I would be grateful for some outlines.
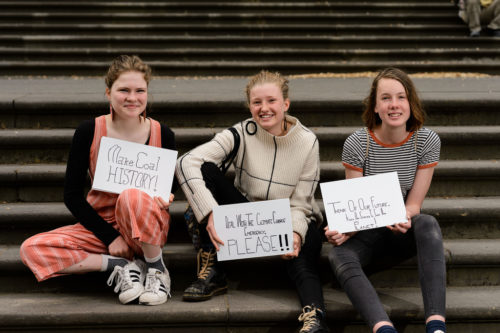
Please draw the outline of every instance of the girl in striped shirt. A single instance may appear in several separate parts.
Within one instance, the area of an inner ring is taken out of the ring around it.
[[[373,81],[369,96],[364,100],[365,108],[362,116],[366,128],[357,131],[348,137],[344,144],[342,159],[347,179],[388,172],[397,171],[406,209],[407,220],[387,227],[343,234],[325,227],[325,234],[328,240],[333,246],[329,253],[330,264],[339,282],[355,307],[373,331],[377,333],[385,333],[396,332],[364,270],[371,267],[380,270],[381,266],[377,259],[391,257],[395,263],[417,255],[420,284],[424,302],[427,333],[445,333],[445,290],[446,286],[445,263],[441,231],[437,221],[434,217],[420,213],[421,206],[431,183],[434,170],[439,161],[440,139],[434,131],[422,127],[425,115],[415,88],[409,76],[399,69],[388,68],[381,71]]]

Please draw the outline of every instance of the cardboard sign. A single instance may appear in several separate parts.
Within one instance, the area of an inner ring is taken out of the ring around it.
[[[213,209],[214,223],[217,234],[224,243],[217,252],[218,260],[222,261],[227,260],[278,255],[288,253],[293,251],[293,234],[289,199],[274,200],[217,206]]]
[[[329,230],[336,230],[342,233],[376,228],[406,221],[406,211],[397,174],[397,172],[390,172],[376,175],[329,182],[320,184]]]
[[[124,189],[135,188],[141,190],[153,197],[158,195],[168,202],[171,191],[177,155],[177,151],[160,148],[107,137],[102,137],[100,145],[97,163],[92,188],[97,190],[114,193],[121,193]]]

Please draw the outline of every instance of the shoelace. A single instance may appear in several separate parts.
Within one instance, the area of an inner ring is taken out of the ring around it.
[[[199,273],[198,272],[198,277],[201,279],[205,280],[208,276],[210,272],[210,269],[213,265],[213,259],[215,255],[210,251],[211,252],[206,252],[202,250],[200,250],[198,254],[198,258],[197,259],[198,265],[197,269]],[[200,261],[202,264],[201,270],[200,267]]]
[[[146,279],[145,292],[151,292],[157,294],[160,290],[164,292],[169,296],[171,296],[170,293],[170,279],[167,271],[162,274],[162,273],[158,271],[154,273],[156,274],[147,274]],[[164,281],[160,278],[163,274],[166,281]]]
[[[127,290],[133,287],[131,278],[127,268],[126,268],[119,266],[115,266],[112,273],[111,274],[107,281],[108,286],[111,286],[115,281],[115,285],[114,292],[116,293]]]
[[[303,328],[299,331],[302,332],[306,332],[314,327],[317,323],[316,312],[316,308],[313,308],[309,306],[305,306],[304,309],[303,313],[299,316],[298,320],[304,322]],[[309,309],[309,312],[306,312],[307,309]]]

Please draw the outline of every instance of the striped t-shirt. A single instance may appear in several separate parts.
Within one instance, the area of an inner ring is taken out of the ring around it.
[[[368,130],[368,138],[369,146],[367,155],[367,131],[363,129],[358,130],[349,136],[344,143],[342,158],[343,165],[348,168],[362,172],[364,176],[374,175],[387,172],[397,171],[401,189],[404,199],[412,187],[417,169],[427,168],[436,166],[439,160],[441,143],[438,135],[432,130],[425,128],[421,128],[416,132],[410,132],[403,142],[396,144],[389,145],[383,143],[377,139],[372,131]]]

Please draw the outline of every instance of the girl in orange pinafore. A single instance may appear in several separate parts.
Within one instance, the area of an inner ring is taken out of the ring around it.
[[[106,76],[106,95],[110,102],[110,114],[83,122],[75,131],[67,165],[64,190],[64,202],[79,223],[32,236],[21,245],[20,253],[23,261],[33,272],[38,281],[66,274],[79,274],[97,271],[109,271],[108,285],[115,284],[115,292],[119,293],[119,301],[124,304],[137,300],[142,304],[153,305],[165,303],[170,293],[170,278],[162,257],[162,247],[166,242],[170,221],[168,208],[173,199],[173,194],[169,198],[153,197],[137,189],[127,189],[118,195],[91,189],[86,198],[84,194],[87,172],[93,180],[101,138],[105,136],[158,147],[175,149],[174,133],[166,126],[145,116],[151,70],[138,56],[118,56],[111,65]],[[137,258],[144,257],[145,262]]]

